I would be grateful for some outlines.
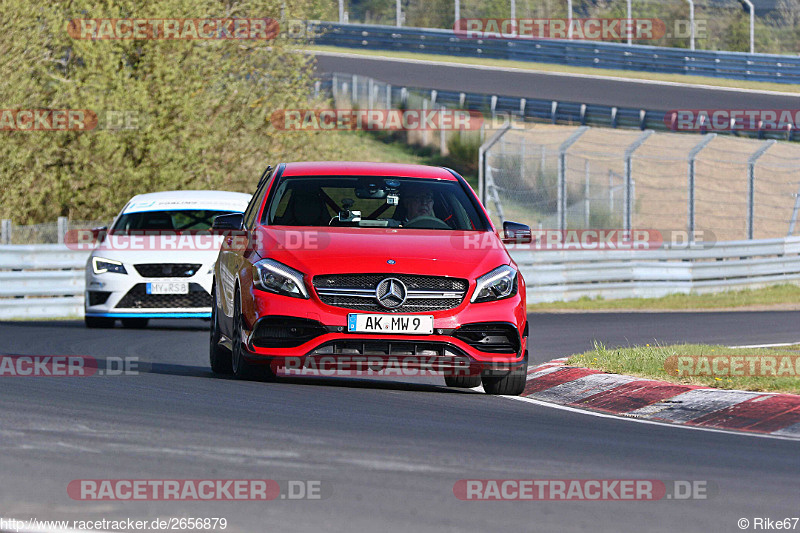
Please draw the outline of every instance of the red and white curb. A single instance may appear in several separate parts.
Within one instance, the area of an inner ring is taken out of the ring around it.
[[[724,390],[691,385],[686,385],[608,373],[588,368],[567,366],[565,357],[529,369],[526,387],[519,399],[530,399],[557,405],[658,423],[676,424],[703,429],[729,430],[800,439],[800,395]]]

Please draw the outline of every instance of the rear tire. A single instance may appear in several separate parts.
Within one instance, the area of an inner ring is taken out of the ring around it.
[[[526,353],[524,360],[519,367],[512,370],[504,376],[500,377],[496,377],[486,376],[481,378],[485,393],[492,395],[504,395],[519,396],[524,390],[526,385],[527,375],[527,362],[528,358]]]
[[[210,320],[210,335],[209,360],[211,368],[214,373],[228,375],[232,373],[232,356],[231,352],[219,344],[221,339],[221,335],[219,327],[216,294],[215,288],[212,288],[212,316]]]
[[[444,375],[445,381],[447,387],[462,388],[473,388],[481,385],[482,380],[480,375],[470,376],[458,376]]]
[[[115,319],[106,317],[100,317],[84,316],[85,327],[94,329],[97,328],[114,328]]]
[[[141,329],[145,328],[148,324],[149,320],[148,318],[122,318],[121,321],[123,327],[128,328],[137,329]]]

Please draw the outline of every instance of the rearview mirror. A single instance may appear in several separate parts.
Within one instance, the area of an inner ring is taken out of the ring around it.
[[[524,224],[508,221],[503,222],[503,231],[504,235],[502,240],[504,244],[526,244],[531,243],[532,239],[530,227]]]

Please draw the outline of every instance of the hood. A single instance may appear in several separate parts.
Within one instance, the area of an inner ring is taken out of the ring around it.
[[[93,250],[92,255],[120,261],[124,263],[182,263],[186,262],[207,264],[216,260],[222,242],[223,236],[206,232],[197,234],[153,235],[133,235],[111,234]]]
[[[394,229],[388,228],[303,228],[270,226],[259,228],[259,255],[276,260],[309,275],[347,273],[397,273],[450,276],[473,279],[500,265],[511,263],[511,259],[502,243],[494,233],[486,232]]]

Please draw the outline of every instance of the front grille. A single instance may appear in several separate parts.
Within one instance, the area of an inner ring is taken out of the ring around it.
[[[288,348],[298,346],[316,337],[328,332],[321,323],[313,320],[291,317],[272,316],[261,319],[257,324],[251,337],[251,344],[256,347],[263,348]]]
[[[339,274],[317,276],[313,278],[313,284],[322,302],[333,306],[361,311],[378,312],[427,312],[451,309],[461,304],[468,288],[468,280],[446,277],[398,274]],[[403,282],[408,292],[406,301],[398,307],[388,309],[379,304],[375,295],[376,286],[385,278],[394,278]]]
[[[200,285],[196,283],[189,283],[189,292],[186,294],[146,294],[146,283],[140,283],[131,288],[127,294],[121,299],[115,308],[151,309],[149,308],[210,308],[212,304],[211,295]]]
[[[462,326],[453,332],[453,336],[463,341],[472,347],[480,351],[492,353],[517,353],[520,349],[520,339],[516,328],[510,323],[475,323]]]
[[[153,264],[137,264],[133,266],[142,277],[153,278],[179,278],[190,277],[196,274],[202,265],[198,264],[159,263]]]

